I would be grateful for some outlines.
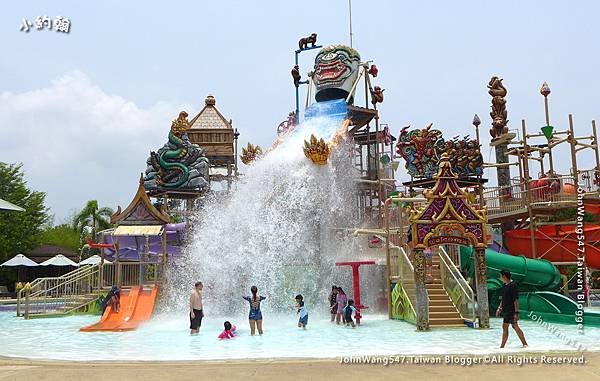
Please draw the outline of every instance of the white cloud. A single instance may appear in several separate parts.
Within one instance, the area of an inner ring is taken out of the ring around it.
[[[116,208],[117,204],[126,206],[136,189],[139,173],[145,170],[145,162],[150,150],[158,149],[166,140],[171,121],[177,117],[179,111],[184,109],[191,113],[198,111],[165,101],[159,102],[147,108],[143,108],[119,96],[107,94],[83,73],[76,70],[52,81],[48,87],[21,93],[3,92],[0,96],[0,161],[11,163],[23,162],[27,180],[32,188],[47,192],[47,204],[61,221],[72,208],[80,208],[88,199],[98,199],[102,205]]]

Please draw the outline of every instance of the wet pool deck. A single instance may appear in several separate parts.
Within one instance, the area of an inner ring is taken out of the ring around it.
[[[239,380],[249,381],[258,380],[325,380],[329,381],[344,380],[394,380],[403,379],[486,380],[508,379],[525,380],[547,375],[552,371],[561,380],[580,379],[591,380],[600,379],[600,352],[590,352],[583,355],[586,361],[585,365],[565,365],[527,364],[520,366],[513,364],[475,365],[468,367],[457,365],[438,364],[432,365],[410,364],[378,365],[340,364],[340,359],[312,359],[237,361],[136,362],[115,362],[91,363],[56,361],[37,361],[18,359],[0,358],[0,380],[55,380],[59,381],[84,379],[89,381],[104,380],[129,380],[133,381],[168,380],[193,380],[208,379],[212,381]],[[562,356],[571,357],[578,356],[572,353],[546,352],[519,354],[539,359],[543,356],[553,357]]]

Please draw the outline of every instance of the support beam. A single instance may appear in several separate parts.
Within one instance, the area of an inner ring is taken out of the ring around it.
[[[532,253],[534,260],[536,257],[536,252],[535,231],[534,218],[532,208],[532,203],[531,184],[529,168],[529,147],[527,143],[526,132],[526,127],[525,120],[522,120],[522,133],[524,137],[523,154],[523,171],[524,179],[526,186],[527,203],[527,207],[530,225],[530,232]]]
[[[414,275],[416,291],[416,304],[415,308],[417,324],[417,330],[421,331],[425,331],[429,330],[428,301],[428,295],[425,283],[425,261],[423,248],[416,248],[413,250],[414,260]]]
[[[600,170],[600,154],[599,150],[597,133],[596,124],[595,120],[592,120],[593,140],[594,149],[595,155],[596,167],[596,171]]]
[[[572,171],[572,173],[576,186],[579,182],[578,175],[577,158],[576,154],[577,150],[577,141],[575,137],[574,130],[574,126],[572,114],[568,114],[569,124],[569,135],[568,139],[571,146]]]
[[[476,273],[476,285],[477,299],[479,323],[479,328],[490,328],[489,319],[489,306],[487,284],[487,272],[485,252],[485,248],[476,248],[474,257]]]

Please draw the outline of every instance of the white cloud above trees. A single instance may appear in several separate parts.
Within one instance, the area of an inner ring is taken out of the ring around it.
[[[189,106],[175,105],[167,101],[160,101],[148,107],[142,107],[120,96],[108,94],[81,71],[73,71],[55,79],[46,87],[19,93],[2,92],[0,98],[0,161],[11,163],[23,162],[29,185],[33,188],[47,193],[47,203],[58,222],[64,220],[73,208],[81,208],[88,199],[98,199],[101,205],[116,208],[117,204],[126,206],[135,191],[140,172],[145,171],[145,162],[150,150],[158,149],[166,140],[171,120],[175,119],[180,110],[190,110]]]

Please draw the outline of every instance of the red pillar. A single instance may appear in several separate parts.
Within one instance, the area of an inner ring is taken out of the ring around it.
[[[369,307],[363,306],[360,301],[360,282],[359,267],[362,265],[370,265],[375,264],[375,261],[352,261],[350,262],[337,262],[336,266],[352,266],[353,282],[353,292],[354,306],[356,310],[355,316],[357,324],[360,324],[361,316],[360,311]]]

